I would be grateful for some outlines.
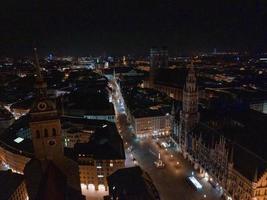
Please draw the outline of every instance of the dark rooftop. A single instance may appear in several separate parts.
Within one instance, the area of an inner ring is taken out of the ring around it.
[[[13,118],[13,116],[9,111],[4,108],[3,109],[0,105],[0,121],[3,120],[8,120]]]
[[[111,191],[110,194],[114,194],[115,197],[119,197],[119,199],[130,199],[151,200],[160,199],[159,195],[156,188],[155,187],[152,180],[149,175],[145,172],[138,166],[139,167],[135,167],[120,169],[115,172],[107,178],[109,187]]]
[[[96,129],[96,132],[92,135],[90,140],[89,143],[77,143],[74,148],[74,151],[78,154],[82,154],[91,155],[97,160],[109,159],[113,160],[118,159],[125,159],[125,155],[123,143],[122,139],[117,131],[115,124],[106,124],[104,125],[100,128]]]
[[[33,157],[33,146],[30,133],[29,126],[29,115],[25,115],[19,119],[14,122],[10,127],[0,134],[0,145],[9,150],[15,153],[24,155],[28,157]],[[86,129],[88,127],[95,130],[95,132],[101,135],[106,135],[110,140],[116,144],[120,144],[120,137],[117,131],[115,124],[104,120],[92,120],[83,118],[73,117],[61,117],[61,122],[62,128],[66,127],[72,127],[81,126]],[[18,137],[22,137],[24,140],[19,143],[13,141]],[[120,147],[111,147],[118,150],[117,154],[124,154],[124,152],[121,152]],[[111,149],[110,145],[108,148]]]
[[[18,173],[14,173],[10,170],[6,170],[8,171],[0,171],[0,199],[3,200],[9,200],[11,196],[14,192],[20,185],[24,180],[24,179],[23,175],[17,174]]]
[[[128,108],[129,108],[132,114],[136,117],[140,117],[159,116],[163,116],[169,113],[170,115],[171,111],[172,103],[175,101],[175,104],[177,108],[181,106],[181,104],[180,103],[169,97],[165,94],[152,89],[144,88],[135,88],[131,89],[127,88],[124,88],[122,92]]]

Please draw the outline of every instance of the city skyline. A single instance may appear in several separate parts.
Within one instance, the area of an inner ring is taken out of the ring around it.
[[[267,200],[267,12],[267,1],[261,0],[211,1],[160,0],[148,1],[134,0],[130,1],[122,0],[107,1],[101,0],[72,0],[18,1],[10,0],[2,3],[0,9],[0,116],[0,200],[221,200]]]

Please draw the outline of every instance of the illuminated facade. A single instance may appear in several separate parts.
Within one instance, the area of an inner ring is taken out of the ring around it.
[[[23,181],[18,187],[9,199],[10,200],[24,200],[28,198],[28,196],[25,182]]]
[[[84,187],[85,187],[90,190],[101,190],[101,188],[107,190],[108,188],[107,181],[107,177],[117,170],[125,167],[124,161],[123,159],[119,160],[97,160],[93,159],[90,155],[83,154],[79,154],[78,163],[79,161],[80,180],[83,188]]]
[[[132,119],[132,123],[134,130],[135,134],[137,137],[141,137],[158,136],[166,136],[170,135],[172,128],[172,119],[170,115],[168,113],[167,115],[157,116],[137,117],[133,116]]]
[[[118,169],[125,168],[125,155],[123,141],[116,129],[115,125],[108,125],[110,126],[104,125],[95,133],[91,136],[91,140],[87,143],[77,143],[74,147],[74,151],[76,152],[77,160],[79,164],[80,178],[82,186],[90,190],[94,188],[96,190],[107,190],[107,177]]]
[[[0,149],[0,159],[5,167],[12,170],[14,172],[21,174],[23,174],[23,171],[26,164],[30,160],[32,155],[28,155],[26,156],[24,152],[14,149],[3,144],[1,144]]]
[[[192,130],[197,124],[199,122],[198,101],[198,91],[196,82],[196,78],[194,69],[192,63],[189,68],[188,77],[187,75],[186,83],[184,88],[183,93],[182,109],[180,113],[180,130],[179,141],[181,150],[184,154],[185,157],[187,155],[186,154],[188,146],[187,136],[188,132]]]
[[[266,164],[264,161],[263,167],[265,164],[265,168],[262,168],[262,164],[258,163],[260,166],[255,167],[253,162],[258,159],[248,159],[252,162],[251,163],[247,163],[247,162],[244,164],[250,165],[250,171],[245,172],[242,168],[246,168],[245,167],[244,165],[240,170],[240,167],[235,164],[235,160],[237,160],[233,157],[236,156],[237,157],[236,153],[240,152],[236,152],[229,161],[229,165],[227,183],[226,187],[227,191],[232,198],[234,200],[240,200],[238,199],[247,200],[267,200],[267,173]],[[247,157],[254,156],[249,152],[248,151],[247,156]],[[238,149],[233,149],[234,152]]]
[[[202,174],[203,178],[216,188],[226,199],[233,200],[267,200],[267,170],[266,163],[258,158],[257,156],[246,149],[237,145],[234,145],[222,136],[218,136],[217,133],[205,126],[197,125],[199,126],[188,134],[188,159],[197,170]]]

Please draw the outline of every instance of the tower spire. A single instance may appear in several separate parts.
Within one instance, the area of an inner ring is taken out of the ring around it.
[[[198,102],[198,91],[196,83],[196,79],[195,72],[193,66],[193,62],[191,62],[191,64],[187,66],[188,71],[188,75],[187,76],[186,81],[183,92],[183,100],[182,109],[180,113],[180,118],[181,136],[180,143],[182,150],[186,156],[187,151],[187,138],[188,140],[187,134],[197,125],[199,121]]]
[[[185,89],[189,92],[195,92],[196,90],[196,77],[194,67],[193,61],[191,61],[191,64],[189,65],[188,76],[187,74]]]
[[[41,73],[41,69],[38,56],[37,52],[37,48],[34,48],[34,52],[35,62],[34,64],[36,72],[37,77],[36,78],[35,84],[36,94],[37,98],[43,98],[47,96],[47,85],[43,78],[42,74]]]
[[[258,168],[256,168],[255,171],[254,177],[253,181],[256,182],[258,181]]]
[[[113,79],[116,80],[116,72],[114,67],[113,72]]]
[[[232,144],[231,150],[230,154],[231,153],[230,155],[229,162],[232,163],[234,162],[234,144]]]
[[[36,70],[38,79],[44,80],[43,79],[43,78],[41,74],[41,69],[38,56],[37,52],[37,48],[34,48],[34,53],[35,61],[35,65],[34,63]]]

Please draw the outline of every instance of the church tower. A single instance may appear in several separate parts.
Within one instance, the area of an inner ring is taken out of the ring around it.
[[[79,172],[78,164],[74,161],[64,156],[63,135],[62,137],[60,117],[57,111],[55,102],[50,99],[47,95],[47,85],[42,76],[39,62],[37,54],[36,49],[34,49],[35,60],[36,76],[35,86],[36,92],[36,97],[30,112],[30,121],[29,125],[31,132],[32,139],[35,157],[35,159],[40,161],[43,170],[45,171],[49,163],[53,163],[67,178],[67,182],[68,186],[74,189],[79,192],[81,191],[80,185]]]
[[[187,150],[188,144],[187,137],[187,133],[191,131],[196,125],[199,121],[198,102],[198,91],[196,82],[196,78],[195,71],[193,66],[193,62],[189,67],[188,75],[187,76],[186,83],[183,90],[183,95],[182,110],[180,113],[180,136],[179,140],[181,150],[185,153]]]
[[[35,157],[40,160],[52,160],[59,159],[64,156],[62,140],[61,129],[61,125],[59,117],[57,111],[55,103],[47,97],[47,85],[43,78],[41,73],[40,66],[37,54],[36,49],[34,49],[35,57],[36,79],[35,85],[36,93],[36,98],[32,108],[30,112],[30,129],[31,131]]]

